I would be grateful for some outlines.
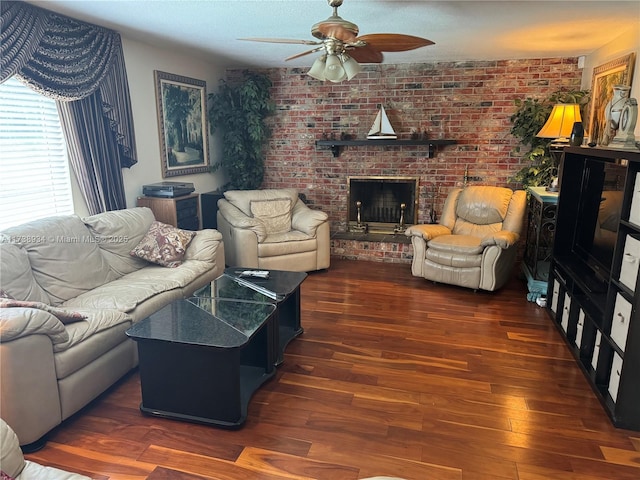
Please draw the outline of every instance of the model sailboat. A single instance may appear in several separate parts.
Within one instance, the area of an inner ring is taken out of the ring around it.
[[[381,105],[380,109],[369,132],[367,136],[368,139],[396,139],[397,137],[393,128],[390,123],[385,111],[384,107]]]

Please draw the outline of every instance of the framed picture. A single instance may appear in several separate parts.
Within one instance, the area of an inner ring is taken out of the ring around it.
[[[199,80],[154,70],[162,163],[163,178],[182,175],[209,172],[208,125],[206,111],[206,82]]]
[[[594,142],[599,145],[607,145],[610,140],[607,135],[606,114],[607,105],[613,95],[613,85],[622,85],[631,86],[632,79],[635,60],[635,54],[631,53],[623,57],[616,59],[594,68],[592,80],[590,106],[589,111],[588,134],[590,138],[590,142]]]

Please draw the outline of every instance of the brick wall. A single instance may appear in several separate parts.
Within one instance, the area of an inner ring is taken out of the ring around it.
[[[530,97],[542,98],[558,89],[579,89],[582,73],[575,58],[554,58],[499,61],[393,65],[368,65],[352,80],[336,84],[320,82],[306,75],[306,68],[274,69],[266,71],[274,83],[271,96],[277,105],[277,113],[269,119],[274,132],[266,153],[264,188],[295,187],[305,194],[311,204],[329,214],[332,233],[346,231],[346,193],[347,177],[357,175],[415,175],[420,176],[418,222],[426,222],[431,205],[439,214],[447,194],[453,187],[463,185],[465,170],[471,178],[470,184],[500,185],[518,188],[508,179],[526,163],[514,149],[518,144],[510,133],[510,116],[515,112],[514,99]],[[329,150],[316,149],[315,140],[347,134],[359,139],[365,138],[373,122],[380,104],[384,106],[399,139],[408,139],[413,131],[426,131],[430,138],[456,139],[456,145],[442,147],[429,159],[427,147],[417,146],[392,147],[346,146],[336,159]],[[411,245],[333,240],[332,255],[380,261],[410,261]],[[242,71],[232,70],[227,73],[231,80]]]

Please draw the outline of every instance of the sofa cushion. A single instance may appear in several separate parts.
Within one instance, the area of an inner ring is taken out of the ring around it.
[[[83,218],[83,221],[95,239],[110,267],[119,276],[127,274],[146,266],[147,262],[143,259],[129,255],[131,251],[137,246],[148,231],[155,218],[151,209],[144,207],[137,207],[128,209],[106,212]]]
[[[66,302],[64,307],[76,310],[80,308],[107,309],[114,309],[124,312],[129,312],[135,309],[137,305],[158,294],[165,291],[180,288],[180,283],[166,274],[172,271],[160,266],[152,266],[126,275],[114,281],[94,289]]]
[[[480,238],[474,236],[460,235],[443,235],[434,238],[428,242],[428,248],[425,253],[425,258],[438,265],[443,265],[458,268],[467,268],[480,267],[482,260],[482,253],[484,248],[480,242]]]
[[[464,189],[459,195],[455,209],[457,217],[474,224],[486,225],[491,224],[502,223],[506,215],[513,192],[512,190],[503,187],[471,186]]]
[[[36,281],[33,275],[30,262],[26,250],[19,245],[14,243],[8,243],[13,239],[3,236],[0,240],[0,278],[2,282],[2,290],[9,296],[15,299],[26,300],[49,303],[50,299],[48,295]]]
[[[261,219],[264,223],[267,234],[275,234],[287,232],[291,230],[291,200],[288,198],[280,198],[282,199],[264,200],[253,200],[249,203],[252,217]]]
[[[481,238],[469,235],[441,235],[429,241],[427,245],[431,249],[465,255],[474,255],[481,254],[484,248],[481,244]]]
[[[34,479],[51,480],[91,480],[91,478],[80,474],[69,472],[53,467],[40,464],[34,461],[25,460],[25,466],[20,475],[17,476],[15,480],[30,480]]]
[[[2,472],[6,474],[10,478],[15,478],[22,471],[25,466],[25,461],[19,444],[19,440],[14,432],[4,420],[0,418],[0,444],[3,448],[0,448],[0,464]]]
[[[149,265],[143,269],[128,274],[116,280],[70,300],[64,304],[65,308],[77,310],[81,308],[108,309],[115,309],[125,312],[131,312],[140,304],[161,293],[182,288],[191,283],[195,279],[213,269],[211,263],[198,260],[188,260],[176,268],[168,269],[158,265]]]
[[[472,255],[459,253],[454,251],[443,251],[430,248],[425,253],[425,259],[430,261],[437,265],[443,266],[447,266],[455,268],[480,268],[482,261],[482,255],[480,254]]]
[[[224,192],[224,196],[229,202],[248,216],[252,216],[251,207],[251,201],[270,200],[289,198],[291,201],[290,205],[295,205],[298,199],[298,190],[291,188],[286,189],[275,189],[253,190],[230,190]]]
[[[110,309],[83,309],[82,312],[88,317],[84,321],[72,324],[67,326],[68,340],[54,346],[55,355],[56,373],[58,379],[64,378],[93,361],[127,339],[125,332],[132,324],[132,318],[125,313]]]
[[[469,222],[461,218],[458,218],[455,223],[453,233],[456,235],[472,236],[480,238],[489,237],[502,230],[502,223],[485,224],[486,225]]]
[[[172,268],[179,266],[182,262],[188,245],[196,234],[196,232],[183,230],[161,222],[154,221],[147,232],[136,247],[131,251],[131,255],[141,258],[149,262]]]
[[[51,305],[58,305],[69,299],[110,281],[116,277],[87,227],[77,215],[44,218],[5,230],[3,235],[18,239],[21,246],[26,250],[35,280],[49,296]],[[29,300],[43,301],[37,299],[29,298]],[[17,296],[7,289],[12,295]]]
[[[286,255],[307,252],[312,252],[317,250],[318,242],[316,238],[310,237],[301,232],[296,231],[292,231],[284,234],[276,234],[268,236],[264,242],[258,245],[258,257],[262,258],[266,257]]]

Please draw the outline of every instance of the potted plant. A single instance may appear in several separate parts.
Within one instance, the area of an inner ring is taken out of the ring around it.
[[[209,94],[209,106],[208,113],[212,134],[219,129],[222,134],[222,160],[211,167],[213,172],[221,166],[225,171],[229,180],[224,189],[256,189],[261,186],[264,174],[263,148],[272,133],[265,120],[276,109],[270,98],[270,89],[272,82],[266,75],[245,71],[241,82],[231,84],[223,79],[218,92]]]
[[[520,182],[524,188],[531,186],[549,186],[552,180],[557,174],[557,166],[549,151],[549,146],[553,140],[536,136],[544,125],[554,105],[558,103],[575,103],[580,105],[582,111],[587,103],[589,98],[587,90],[579,90],[565,91],[561,90],[553,93],[542,100],[530,98],[515,100],[516,112],[511,116],[512,126],[510,133],[519,139],[521,144],[530,150],[523,156],[531,162],[515,174],[511,181]],[[521,147],[517,146],[515,151],[520,153]],[[581,113],[584,119],[584,112]]]

